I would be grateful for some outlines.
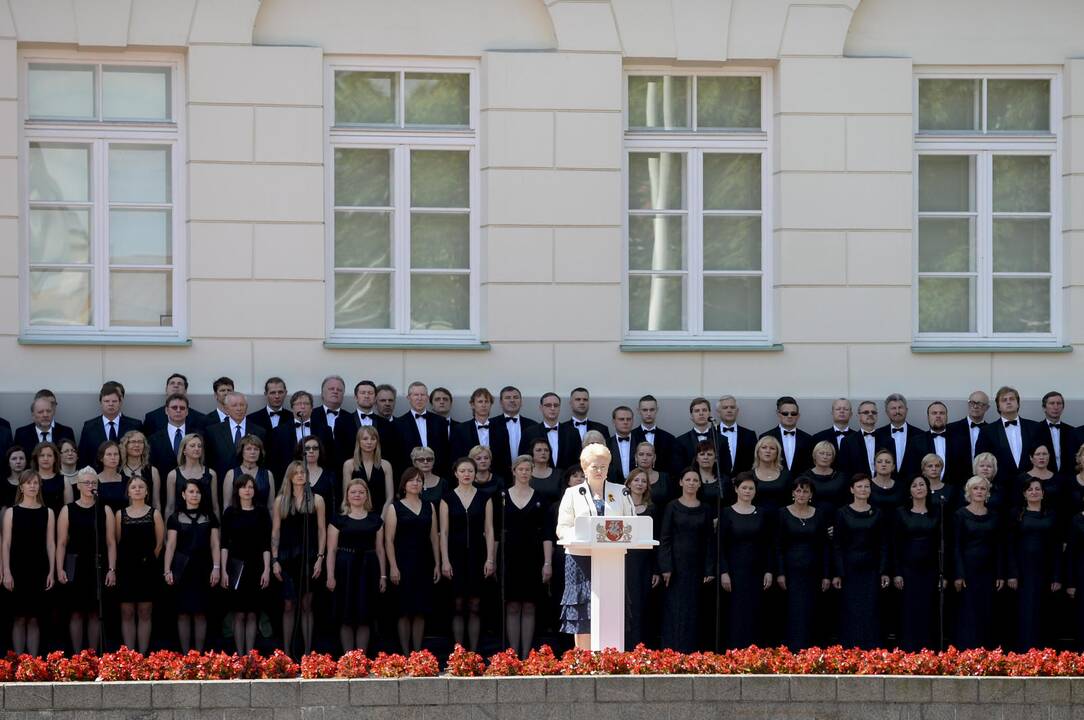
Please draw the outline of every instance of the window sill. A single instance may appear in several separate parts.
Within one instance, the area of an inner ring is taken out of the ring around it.
[[[491,345],[487,342],[477,341],[462,341],[446,342],[430,340],[409,341],[403,340],[390,340],[386,341],[334,340],[325,340],[323,344],[325,348],[334,350],[355,349],[400,350],[433,350],[464,351],[487,351],[491,349]]]
[[[784,348],[782,344],[765,343],[761,344],[728,344],[724,342],[683,342],[661,343],[633,342],[625,342],[620,345],[620,352],[781,352]]]
[[[158,347],[188,347],[192,345],[192,340],[183,338],[155,338],[113,337],[103,336],[96,337],[90,336],[75,336],[67,337],[59,335],[52,336],[20,336],[17,342],[21,345],[76,346],[135,346]]]
[[[941,345],[911,344],[911,352],[918,354],[943,354],[966,353],[1030,353],[1057,354],[1073,352],[1073,345],[1049,345],[1045,346],[1035,345]]]

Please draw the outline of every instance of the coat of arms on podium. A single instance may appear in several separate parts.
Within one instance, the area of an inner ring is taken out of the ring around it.
[[[618,519],[610,520],[609,519],[596,523],[596,542],[631,542],[632,527],[623,520]]]

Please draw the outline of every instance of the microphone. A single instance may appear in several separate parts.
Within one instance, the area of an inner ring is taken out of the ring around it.
[[[623,492],[624,496],[629,497],[631,496],[631,493],[628,487],[623,487]]]
[[[579,493],[586,498],[587,493],[585,487],[581,486],[579,489]]]

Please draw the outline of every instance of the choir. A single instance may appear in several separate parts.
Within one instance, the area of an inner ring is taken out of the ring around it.
[[[792,649],[834,643],[865,648],[1084,646],[1084,467],[1084,432],[1061,421],[1065,399],[1055,391],[1044,396],[1042,420],[1021,418],[1019,393],[999,388],[989,423],[990,399],[979,390],[969,396],[967,417],[950,423],[944,402],[927,407],[926,430],[909,422],[906,398],[890,394],[882,406],[890,422],[878,426],[876,402],[859,403],[855,430],[850,400],[833,401],[831,427],[811,435],[801,430],[798,400],[778,398],[778,425],[759,434],[739,425],[736,398],[690,402],[688,431],[672,434],[654,424],[659,403],[652,395],[612,411],[612,426],[590,420],[590,394],[578,387],[568,397],[572,417],[560,422],[562,398],[553,392],[541,397],[539,422],[522,415],[522,395],[513,387],[471,393],[472,420],[450,420],[452,393],[412,383],[407,413],[393,418],[395,388],[363,380],[354,387],[355,410],[343,408],[346,383],[338,375],[324,379],[319,400],[272,377],[265,386],[266,407],[253,411],[228,377],[215,380],[217,407],[206,415],[189,408],[186,378],[176,373],[168,379],[165,403],[141,421],[123,415],[124,385],[112,381],[101,387],[101,415],[85,421],[80,438],[55,420],[56,396],[44,389],[34,399],[31,424],[14,432],[0,419],[0,447],[7,466],[0,483],[3,644],[18,652],[110,647],[250,650],[272,644],[294,653],[364,648],[408,651],[447,642],[512,648],[522,656],[543,640],[561,645],[560,632],[583,634],[587,565],[558,546],[565,490],[584,481],[580,449],[605,447],[583,457],[609,457],[604,480],[623,484],[635,514],[652,516],[659,547],[627,553],[626,641],[686,651],[783,644]]]

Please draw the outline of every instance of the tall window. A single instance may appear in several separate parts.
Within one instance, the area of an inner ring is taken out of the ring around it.
[[[179,205],[183,159],[179,147],[177,88],[183,84],[178,62],[126,57],[124,62],[87,62],[75,54],[65,59],[24,57],[23,90],[24,152],[24,218],[23,335],[29,339],[168,340],[183,337],[184,280],[181,267],[183,226]]]
[[[765,73],[674,75],[635,72],[627,77],[626,172],[626,280],[627,294],[626,337],[632,342],[696,341],[759,344],[770,338],[770,163],[767,101],[770,76]]]
[[[330,280],[329,302],[330,336],[338,340],[452,342],[477,338],[477,182],[476,83],[474,69],[457,67],[381,68],[333,65],[328,70],[334,104],[330,135],[331,205],[329,209]]]
[[[916,234],[917,238],[916,343],[921,344],[1055,345],[1059,333],[1058,202],[1057,81],[1054,75],[1009,76],[997,75],[967,76],[930,74],[917,77],[916,154]]]

